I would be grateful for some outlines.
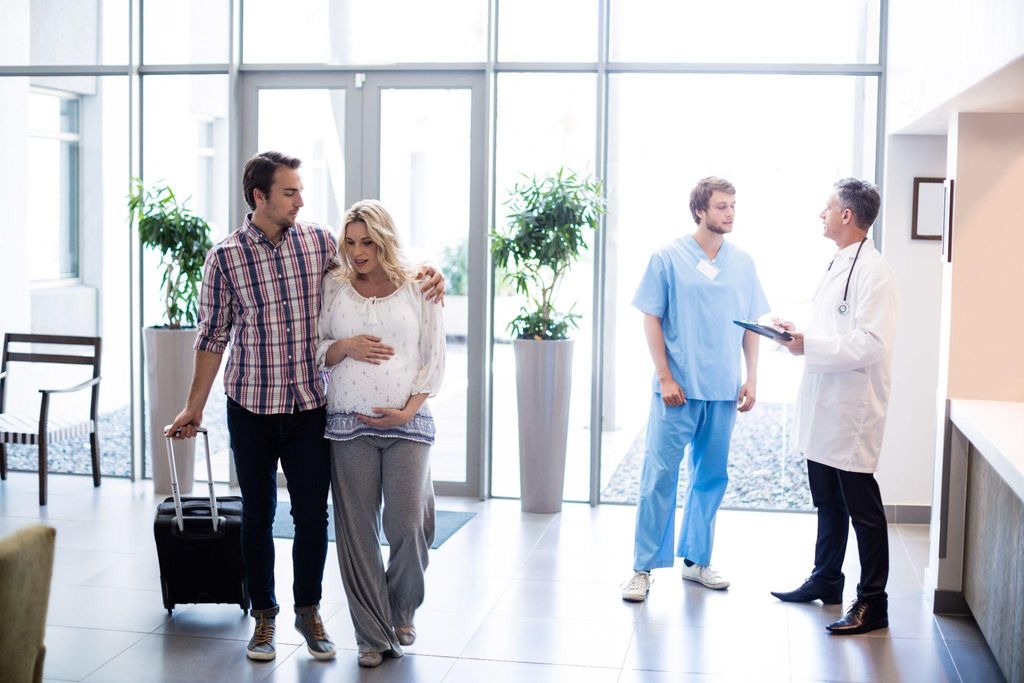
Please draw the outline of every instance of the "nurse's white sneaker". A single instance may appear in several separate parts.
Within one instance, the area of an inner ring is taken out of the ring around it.
[[[641,602],[645,600],[651,584],[653,581],[649,572],[640,571],[636,571],[632,577],[625,585],[622,592],[622,599],[627,601],[636,602]]]
[[[710,565],[703,565],[695,564],[687,567],[684,562],[682,570],[682,577],[683,579],[697,582],[710,589],[719,590],[729,587],[730,582],[721,577],[717,570]]]

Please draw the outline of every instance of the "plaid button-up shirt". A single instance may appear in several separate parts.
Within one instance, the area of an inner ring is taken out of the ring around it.
[[[199,305],[199,324],[195,349],[217,353],[224,352],[230,340],[231,348],[224,374],[224,386],[227,395],[248,410],[258,414],[291,413],[294,409],[307,410],[324,405],[324,392],[315,364],[318,319],[321,303],[321,281],[337,251],[334,236],[320,225],[299,223],[284,231],[281,241],[275,246],[252,222],[249,214],[242,225],[207,254]]]

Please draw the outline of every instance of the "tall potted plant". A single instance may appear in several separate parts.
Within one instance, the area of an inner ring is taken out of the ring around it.
[[[133,178],[128,200],[131,222],[137,226],[141,245],[159,253],[161,298],[164,311],[164,324],[144,328],[144,347],[147,382],[149,443],[155,491],[159,493],[170,493],[170,475],[165,453],[163,427],[171,423],[184,403],[189,387],[198,312],[198,298],[205,256],[211,247],[210,227],[205,220],[191,212],[167,184],[148,189],[139,180]],[[176,447],[176,462],[181,493],[191,493],[193,479],[194,441],[189,441]]]
[[[588,246],[587,235],[597,228],[605,207],[600,181],[588,176],[581,176],[565,168],[543,178],[531,177],[512,188],[506,230],[492,230],[492,253],[497,266],[507,271],[505,277],[528,302],[510,323],[516,365],[521,491],[521,503],[523,511],[549,513],[560,511],[563,492],[571,381],[573,341],[567,336],[580,317],[572,308],[565,312],[556,310],[556,296],[562,279]]]

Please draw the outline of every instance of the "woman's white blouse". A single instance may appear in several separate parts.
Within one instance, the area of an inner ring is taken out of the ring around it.
[[[327,377],[326,395],[328,418],[328,439],[345,440],[367,435],[402,437],[430,443],[433,439],[433,421],[425,402],[411,422],[383,430],[365,425],[356,419],[356,414],[371,415],[374,407],[403,408],[412,394],[426,393],[433,397],[439,389],[443,378],[445,360],[445,341],[441,305],[428,301],[415,282],[408,282],[388,296],[367,298],[359,294],[349,282],[338,282],[329,272],[323,279],[323,297],[318,325],[317,366]],[[327,351],[335,341],[364,334],[375,336],[396,350],[392,357],[378,365],[347,357],[334,366],[326,366]]]

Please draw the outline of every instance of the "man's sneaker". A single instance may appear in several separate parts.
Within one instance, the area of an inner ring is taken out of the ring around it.
[[[719,590],[727,588],[730,584],[730,582],[722,578],[716,569],[710,565],[703,565],[695,564],[687,567],[684,562],[682,570],[682,579],[694,581],[699,583],[710,589]]]
[[[623,600],[634,602],[641,602],[645,600],[651,584],[653,581],[649,572],[641,571],[636,571],[632,577],[623,588],[622,595]]]
[[[322,660],[334,658],[336,653],[334,644],[326,633],[316,605],[301,607],[296,607],[295,629],[305,638],[308,652],[315,658]]]
[[[247,656],[251,659],[263,661],[273,660],[276,656],[275,639],[275,618],[280,608],[277,607],[261,610],[252,610],[252,616],[256,619],[256,623],[253,635],[247,644]]]

